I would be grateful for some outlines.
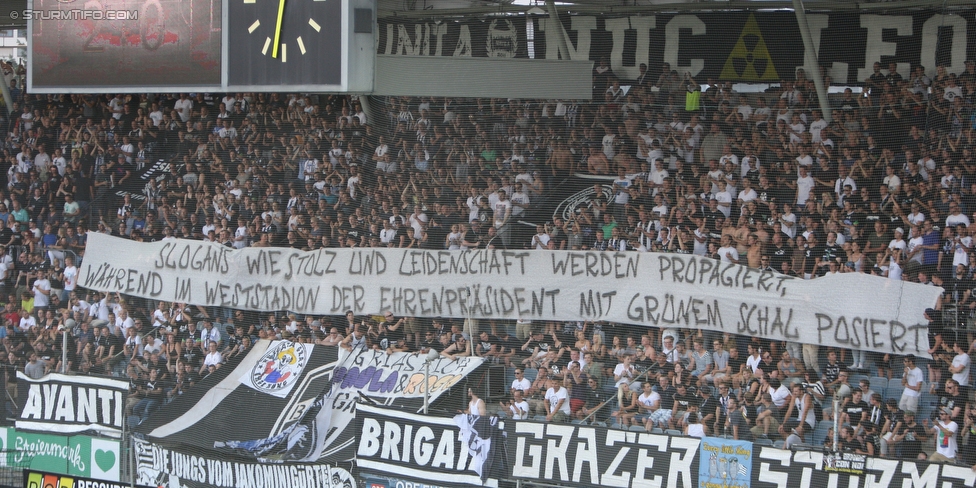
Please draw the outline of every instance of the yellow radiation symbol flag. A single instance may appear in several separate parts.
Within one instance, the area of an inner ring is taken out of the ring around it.
[[[780,79],[755,18],[751,13],[743,28],[737,41],[725,63],[719,79],[731,81],[776,81]]]

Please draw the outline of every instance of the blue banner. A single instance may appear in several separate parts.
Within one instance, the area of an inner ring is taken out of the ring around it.
[[[751,479],[753,443],[746,441],[739,441],[730,439],[710,437],[704,437],[700,445],[699,480],[698,484],[699,488],[749,488]]]

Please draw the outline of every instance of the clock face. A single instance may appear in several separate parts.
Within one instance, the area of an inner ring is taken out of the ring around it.
[[[341,66],[342,43],[341,38],[342,0],[228,0],[228,84],[232,86],[266,86],[280,89],[282,85],[340,85],[342,79]]]

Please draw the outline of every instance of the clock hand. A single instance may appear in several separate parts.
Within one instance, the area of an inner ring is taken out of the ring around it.
[[[277,58],[279,46],[280,34],[284,8],[285,0],[279,0],[278,12],[275,30],[274,42],[273,43],[272,57]]]

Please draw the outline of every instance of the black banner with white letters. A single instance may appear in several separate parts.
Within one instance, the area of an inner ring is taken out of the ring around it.
[[[356,428],[358,443],[356,462],[359,471],[383,474],[395,474],[404,479],[437,483],[447,486],[462,484],[493,487],[498,485],[497,477],[506,477],[508,471],[504,462],[501,432],[497,417],[460,414],[452,418],[436,417],[409,413],[401,410],[377,408],[361,404],[357,407]]]
[[[109,378],[52,374],[35,381],[18,371],[18,405],[22,407],[17,416],[16,427],[23,430],[64,433],[78,433],[90,431],[119,438],[123,429],[125,403],[128,392],[128,382]]]
[[[689,72],[701,81],[712,78],[729,81],[770,82],[793,78],[794,69],[804,65],[804,49],[795,15],[791,12],[743,12],[635,15],[628,17],[565,15],[559,18],[568,35],[571,49],[578,55],[574,59],[607,60],[614,74],[625,81],[638,79],[640,63],[647,64],[652,80],[656,80],[663,62],[681,73]],[[859,83],[871,75],[873,62],[880,62],[885,70],[892,61],[902,76],[908,78],[911,66],[923,65],[932,76],[937,65],[945,65],[950,72],[963,72],[965,60],[976,56],[976,22],[973,11],[953,12],[950,16],[933,10],[896,14],[808,13],[807,17],[820,63],[837,84]],[[524,18],[438,22],[432,21],[406,22],[396,19],[379,19],[378,54],[402,55],[527,58],[529,41]],[[535,59],[559,59],[555,42],[548,42],[553,26],[548,16],[532,17],[532,46]]]
[[[640,486],[666,486],[678,488],[697,487],[700,439],[692,437],[675,437],[581,425],[524,421],[508,421],[505,426],[508,458],[512,466],[512,478],[575,487]]]
[[[192,488],[350,488],[356,484],[350,473],[344,469],[323,463],[257,463],[244,461],[224,455],[210,455],[213,453],[189,452],[171,449],[134,437],[133,446],[135,453],[136,483],[141,485]]]
[[[769,447],[757,446],[754,452],[751,488],[822,487],[869,486],[915,488],[952,486],[957,487],[973,487],[976,482],[976,475],[970,467],[947,464],[938,464],[921,461],[906,461],[878,458],[866,458],[862,475],[855,469],[831,469],[831,464],[823,452],[809,451],[799,451],[795,452]]]

